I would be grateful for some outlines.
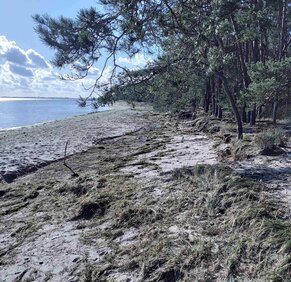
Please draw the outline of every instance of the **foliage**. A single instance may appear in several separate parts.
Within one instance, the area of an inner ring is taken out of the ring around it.
[[[245,109],[251,109],[255,104],[265,105],[285,101],[288,95],[290,80],[290,14],[287,0],[273,1],[255,0],[245,1],[239,0],[223,1],[197,0],[193,1],[167,0],[156,1],[131,0],[100,0],[103,9],[101,13],[92,8],[80,11],[75,20],[64,18],[54,19],[48,16],[33,16],[37,24],[36,30],[44,42],[56,51],[55,65],[59,67],[71,65],[78,73],[67,77],[72,79],[81,78],[88,74],[88,69],[98,62],[104,62],[102,71],[91,91],[90,96],[100,91],[105,95],[98,100],[105,104],[121,97],[130,101],[141,100],[154,102],[160,108],[168,109],[181,107],[194,100],[204,106],[206,113],[210,108],[213,115],[221,116],[221,109],[231,110],[237,123],[238,137],[242,138],[243,128],[242,123],[245,119]],[[139,52],[153,54],[156,59],[142,70],[132,70],[118,63],[117,57],[121,51],[131,56]],[[110,81],[101,83],[102,74],[108,65],[113,65]],[[277,106],[274,106],[273,121],[276,122]],[[225,100],[229,102],[226,107]]]
[[[284,146],[285,142],[285,137],[282,131],[278,129],[274,128],[270,129],[269,129],[257,135],[256,140],[257,143],[262,152],[271,152],[279,148],[280,147]]]
[[[282,101],[287,99],[291,78],[291,58],[287,58],[286,60],[282,61],[269,60],[264,63],[260,62],[256,64],[251,65],[250,70],[250,75],[252,82],[248,90],[250,97],[255,97],[255,101],[261,104],[272,102],[276,100]]]
[[[117,99],[122,99],[131,102],[137,101],[138,102],[143,101],[152,103],[155,108],[162,111],[169,111],[176,112],[184,108],[200,103],[202,99],[202,95],[201,90],[204,86],[203,79],[197,68],[195,72],[191,69],[181,68],[181,66],[176,66],[172,67],[168,67],[166,72],[161,72],[156,75],[149,81],[136,85],[123,87],[119,87],[119,91],[117,95]]]

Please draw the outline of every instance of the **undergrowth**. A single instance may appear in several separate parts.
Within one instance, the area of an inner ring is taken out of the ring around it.
[[[260,149],[262,154],[266,154],[267,155],[277,153],[277,151],[280,152],[280,147],[284,146],[286,141],[283,133],[280,129],[272,128],[260,133],[256,136],[256,141]]]
[[[100,197],[110,189],[117,189],[117,194],[101,216],[100,212],[93,225],[97,226],[92,236],[105,239],[110,250],[94,267],[92,273],[92,281],[112,281],[117,274],[142,281],[287,281],[291,276],[291,259],[290,255],[291,243],[291,225],[290,218],[286,216],[282,203],[271,195],[267,189],[262,183],[235,175],[229,167],[204,165],[191,168],[184,168],[175,170],[162,181],[157,181],[150,183],[145,186],[133,179],[125,178],[121,181],[114,181],[120,185],[114,188],[110,185],[100,188]],[[105,228],[98,228],[100,221],[109,223]],[[155,189],[160,189],[160,194],[154,194]]]

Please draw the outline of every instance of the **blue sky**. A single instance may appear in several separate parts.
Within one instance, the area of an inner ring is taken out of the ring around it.
[[[19,46],[24,49],[33,49],[41,54],[48,59],[52,59],[53,52],[41,43],[37,35],[33,29],[35,25],[31,17],[33,15],[37,13],[40,14],[47,14],[57,17],[61,15],[69,17],[74,17],[80,9],[92,6],[96,6],[96,1],[92,0],[88,0],[84,1],[80,0],[0,0],[0,35],[6,35],[8,39],[16,41]]]
[[[89,77],[82,81],[73,82],[65,81],[59,81],[58,76],[59,70],[54,69],[50,63],[54,53],[46,46],[42,44],[34,30],[34,23],[31,16],[37,13],[42,14],[46,13],[52,16],[57,17],[61,15],[74,18],[78,11],[82,8],[87,8],[91,6],[97,6],[95,0],[24,0],[0,0],[0,97],[6,96],[11,97],[28,97],[32,96],[41,97],[76,97],[87,94],[82,85],[89,86],[94,82],[94,75],[100,70],[101,66],[96,66]],[[139,54],[136,57],[130,60],[124,56],[120,55],[119,61],[129,67],[137,67],[145,64],[146,60],[143,55]],[[110,69],[108,69],[104,76],[104,80],[106,80],[106,74],[109,75]]]

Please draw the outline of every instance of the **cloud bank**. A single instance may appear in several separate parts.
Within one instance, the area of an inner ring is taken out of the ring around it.
[[[59,79],[59,74],[46,59],[33,49],[25,50],[19,47],[15,41],[11,41],[6,38],[6,36],[0,35],[0,96],[17,97],[76,97],[88,94],[84,89],[83,85],[90,86],[95,82],[93,74],[84,80],[80,81],[64,81]],[[94,74],[99,71],[96,68]]]
[[[8,40],[5,35],[0,35],[0,96],[15,97],[74,97],[85,96],[90,93],[84,89],[87,88],[87,89],[95,83],[95,79],[101,74],[101,69],[94,67],[90,69],[86,78],[82,80],[72,81],[68,81],[60,80],[58,71],[52,67],[52,65],[39,53],[32,49],[25,50],[18,46],[16,42]],[[152,60],[139,53],[130,58],[119,56],[117,62],[132,69],[142,67]],[[107,82],[110,76],[111,76],[112,66],[107,66],[103,73],[100,83]]]

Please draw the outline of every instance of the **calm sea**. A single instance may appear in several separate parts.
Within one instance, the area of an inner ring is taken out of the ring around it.
[[[94,111],[90,106],[83,108],[79,107],[75,99],[37,99],[29,98],[25,99],[15,98],[0,98],[0,129],[4,129],[16,127],[27,126],[50,121],[59,120],[67,118],[92,112]],[[98,111],[104,111],[108,109],[105,107],[103,108],[99,108]]]

